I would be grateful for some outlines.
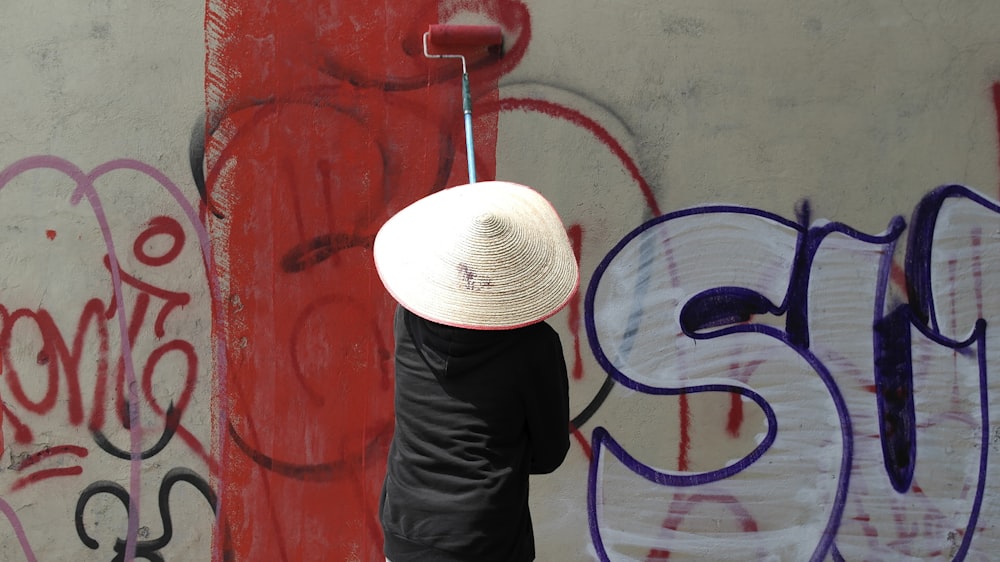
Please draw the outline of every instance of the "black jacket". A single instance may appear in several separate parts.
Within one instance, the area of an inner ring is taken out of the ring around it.
[[[528,506],[528,475],[554,471],[564,460],[569,446],[569,412],[566,368],[558,334],[545,322],[513,330],[481,331],[449,327],[429,322],[399,307],[395,317],[395,428],[380,505],[386,556],[394,562],[517,562],[534,560],[534,541]]]

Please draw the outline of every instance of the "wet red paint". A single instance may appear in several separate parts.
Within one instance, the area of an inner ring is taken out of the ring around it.
[[[293,561],[382,559],[381,531],[376,514],[392,422],[392,311],[395,306],[378,281],[371,259],[371,241],[384,220],[412,201],[441,188],[467,181],[458,61],[425,59],[420,41],[429,24],[449,20],[453,11],[471,10],[502,26],[509,41],[505,57],[470,52],[471,81],[477,106],[496,98],[497,78],[518,63],[530,35],[525,7],[517,1],[501,0],[472,4],[418,1],[373,7],[360,3],[331,3],[319,0],[254,2],[211,0],[205,17],[208,40],[206,162],[208,209],[221,216],[211,223],[219,241],[213,250],[228,291],[215,310],[223,316],[227,371],[217,385],[222,439],[215,452],[222,466],[218,479],[227,544],[216,548],[215,559]],[[474,114],[479,179],[494,178],[496,116]]]

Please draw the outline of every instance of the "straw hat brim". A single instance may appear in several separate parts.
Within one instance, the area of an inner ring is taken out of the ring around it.
[[[557,313],[575,294],[579,285],[579,267],[563,223],[549,201],[530,187],[508,182],[489,181],[448,188],[423,198],[400,211],[382,226],[374,240],[374,261],[379,275],[389,294],[412,313],[444,325],[483,330],[511,329],[537,323]]]

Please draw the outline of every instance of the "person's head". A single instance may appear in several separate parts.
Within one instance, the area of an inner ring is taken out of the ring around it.
[[[388,292],[404,307],[420,317],[445,325],[482,330],[510,329],[540,322],[561,310],[578,289],[579,273],[577,262],[561,219],[550,203],[541,195],[529,187],[509,182],[489,181],[448,188],[418,200],[389,219],[379,230],[374,243],[374,260],[379,275]]]

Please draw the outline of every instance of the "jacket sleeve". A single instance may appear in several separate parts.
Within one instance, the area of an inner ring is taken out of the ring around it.
[[[549,329],[546,345],[541,346],[543,355],[538,358],[540,367],[527,382],[525,392],[527,430],[529,438],[530,470],[531,474],[546,474],[554,471],[561,465],[569,449],[569,406],[567,370],[558,334]]]

